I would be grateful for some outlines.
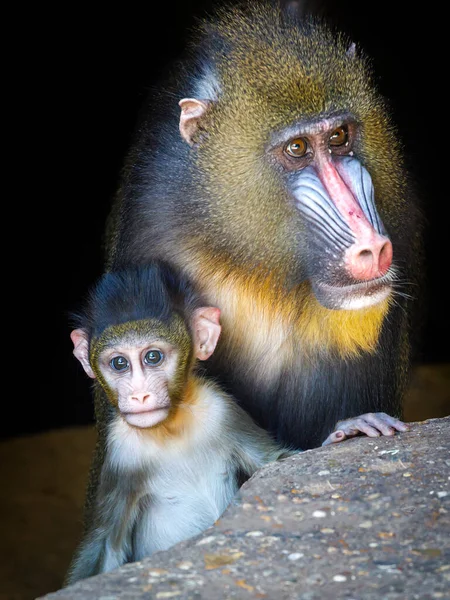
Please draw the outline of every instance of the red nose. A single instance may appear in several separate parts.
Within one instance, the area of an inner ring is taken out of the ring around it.
[[[369,243],[363,244],[353,244],[347,251],[345,257],[346,271],[355,279],[362,281],[367,281],[381,277],[386,274],[392,263],[393,252],[392,243],[385,237],[377,234]]]

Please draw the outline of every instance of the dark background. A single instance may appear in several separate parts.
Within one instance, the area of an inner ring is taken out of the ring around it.
[[[51,20],[35,32],[36,43],[30,46],[29,57],[33,72],[27,95],[27,110],[36,119],[39,131],[32,143],[39,166],[39,174],[32,182],[34,191],[30,199],[32,233],[27,257],[36,275],[26,297],[30,298],[31,320],[27,315],[25,334],[33,360],[27,360],[26,375],[20,375],[26,385],[26,407],[13,397],[8,404],[19,418],[2,420],[2,435],[11,436],[93,421],[90,382],[73,356],[67,316],[102,271],[102,238],[105,219],[118,182],[121,165],[129,144],[138,111],[149,89],[166,70],[171,61],[183,51],[189,31],[196,19],[213,6],[211,1],[187,0],[168,3],[147,3],[145,12],[129,3],[98,13],[70,6],[64,15],[52,13]],[[431,2],[428,7],[407,2],[331,2],[324,2],[329,19],[346,32],[372,58],[380,91],[388,98],[405,147],[412,171],[420,189],[427,223],[426,235],[428,310],[420,362],[442,362],[450,360],[449,299],[444,293],[444,277],[449,274],[448,227],[443,211],[449,202],[449,194],[442,186],[449,167],[444,167],[442,147],[448,130],[443,78],[448,70],[442,19]]]

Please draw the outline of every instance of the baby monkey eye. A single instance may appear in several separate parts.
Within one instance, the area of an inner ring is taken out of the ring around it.
[[[119,371],[123,371],[127,369],[129,365],[128,361],[125,357],[121,356],[116,356],[110,361],[110,365],[114,370]]]
[[[150,350],[145,354],[144,361],[147,364],[153,366],[160,364],[163,360],[164,356],[163,353],[157,350]]]
[[[295,138],[288,143],[285,147],[285,152],[289,155],[295,158],[302,157],[307,153],[308,145],[306,139],[302,138]]]
[[[334,130],[331,135],[329,139],[329,146],[337,147],[346,145],[348,142],[348,127],[344,125]]]

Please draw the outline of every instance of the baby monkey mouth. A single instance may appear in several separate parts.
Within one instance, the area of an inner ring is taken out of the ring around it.
[[[153,406],[149,407],[144,405],[131,408],[133,409],[128,409],[122,412],[125,415],[129,415],[149,413],[157,412],[157,411],[169,409],[170,405],[169,403],[163,405],[157,406]]]
[[[169,414],[169,405],[167,404],[163,406],[141,407],[130,412],[126,412],[122,413],[122,418],[130,425],[140,429],[147,429],[159,425],[167,419]]]

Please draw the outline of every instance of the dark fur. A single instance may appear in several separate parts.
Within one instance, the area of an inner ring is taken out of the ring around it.
[[[398,355],[403,349],[397,334],[404,324],[405,315],[399,307],[396,322],[385,327],[382,334],[380,350],[374,355],[365,355],[357,359],[345,360],[335,357],[322,362],[315,368],[306,368],[299,357],[297,368],[286,372],[269,387],[260,386],[254,381],[248,386],[248,373],[241,373],[236,366],[222,363],[214,363],[209,370],[228,392],[235,395],[243,407],[248,410],[256,422],[279,440],[299,449],[318,447],[330,433],[338,421],[349,418],[353,413],[384,412],[401,417],[401,407],[398,400],[402,395],[405,383],[404,378],[405,374],[392,368],[392,364],[398,364]]]
[[[143,266],[134,266],[118,271],[105,273],[89,293],[83,310],[73,316],[74,325],[83,329],[88,333],[89,339],[98,338],[106,328],[128,322],[146,319],[155,319],[163,323],[168,323],[175,311],[183,317],[188,322],[193,310],[203,304],[200,297],[190,281],[174,267],[163,261],[152,261]]]

